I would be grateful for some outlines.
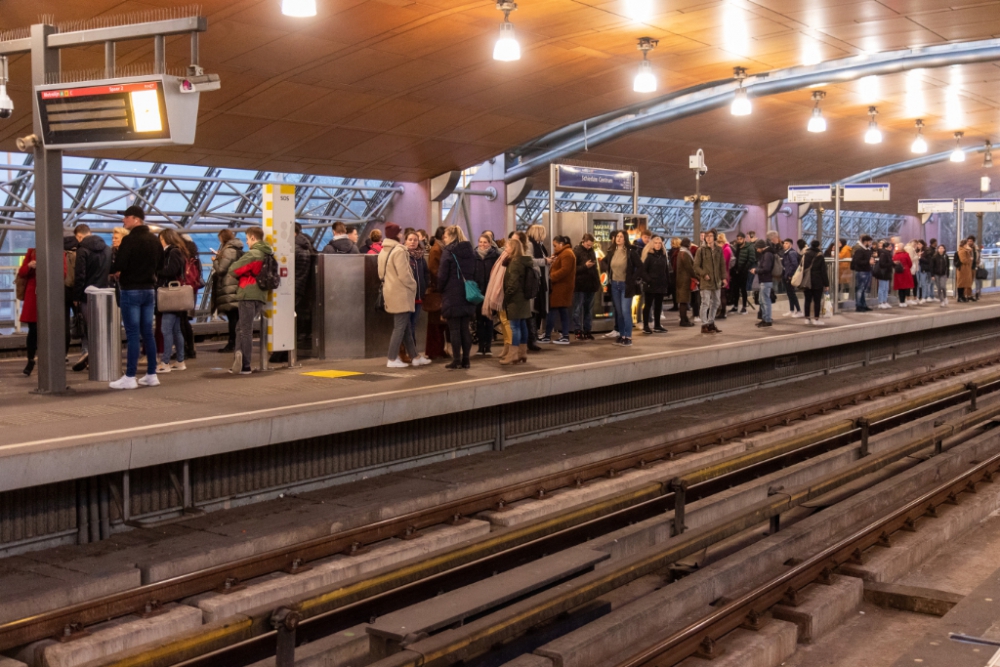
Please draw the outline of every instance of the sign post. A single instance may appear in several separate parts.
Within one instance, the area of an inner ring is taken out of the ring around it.
[[[833,259],[835,268],[833,281],[836,286],[832,300],[833,313],[837,314],[839,310],[839,272],[840,268],[839,249],[841,214],[841,201],[890,201],[890,183],[862,183],[860,184],[835,184],[836,189],[835,198],[836,210],[835,233]]]
[[[267,369],[268,354],[287,350],[289,367],[296,366],[295,349],[296,340],[295,327],[295,263],[294,259],[295,245],[295,186],[287,184],[266,184],[262,193],[262,226],[266,241],[272,248],[278,265],[280,280],[278,288],[269,292],[269,300],[263,312],[262,334],[266,334],[266,344],[261,344],[262,356],[261,369]]]

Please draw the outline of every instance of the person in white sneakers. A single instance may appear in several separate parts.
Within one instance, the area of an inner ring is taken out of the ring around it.
[[[939,299],[940,307],[946,307],[948,304],[947,289],[947,281],[950,270],[950,263],[946,248],[943,244],[937,246],[934,254],[931,260],[931,278],[934,282],[937,290],[937,294]]]
[[[411,365],[398,357],[401,343],[407,354],[413,361],[413,365],[418,366],[431,362],[425,357],[418,357],[410,325],[410,313],[414,312],[417,288],[417,282],[410,265],[408,249],[398,242],[399,226],[393,223],[387,223],[385,238],[378,256],[378,274],[382,282],[382,293],[386,312],[393,315],[394,324],[387,355],[388,359],[386,364],[388,368],[405,368]]]
[[[820,248],[820,242],[814,239],[802,258],[803,274],[802,286],[805,298],[804,311],[808,325],[825,326],[821,319],[824,291],[829,288],[829,277],[826,267],[826,263]]]

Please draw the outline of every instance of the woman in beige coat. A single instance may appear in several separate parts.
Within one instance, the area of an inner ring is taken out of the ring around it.
[[[385,311],[393,316],[394,324],[389,346],[387,368],[403,368],[411,365],[398,358],[401,342],[415,367],[427,364],[431,361],[422,355],[418,358],[410,324],[410,315],[415,309],[417,282],[411,269],[408,250],[395,239],[386,238],[378,255],[378,274],[382,281],[382,293]]]
[[[956,253],[960,263],[960,265],[956,271],[955,283],[958,302],[965,302],[969,300],[973,286],[974,266],[974,251],[970,246],[969,240],[967,240],[961,244]]]

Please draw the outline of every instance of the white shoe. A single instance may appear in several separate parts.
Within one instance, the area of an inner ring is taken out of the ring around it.
[[[431,364],[433,362],[429,358],[421,354],[416,358],[412,362],[412,366],[422,366]]]
[[[815,326],[826,326],[826,323],[819,319],[816,319],[811,323]]]
[[[800,311],[796,311],[790,315],[794,318],[803,318],[804,314]]]
[[[783,317],[790,317],[794,316],[794,313],[791,311],[789,311],[782,314]]]
[[[701,323],[702,321],[703,320],[699,317],[697,316],[692,320],[696,323]]]
[[[940,307],[946,307],[947,303],[946,301],[942,301],[941,303],[940,301]]]
[[[812,318],[806,318],[806,324],[808,325],[812,325],[813,321]]]
[[[151,387],[160,386],[160,383],[157,374],[147,374],[142,378],[138,380],[138,385],[146,386]]]
[[[232,374],[241,374],[242,370],[242,352],[238,350],[234,354],[234,361],[229,371]]]
[[[167,373],[171,372],[172,368],[168,365],[163,363],[159,363],[156,368],[156,373]]]
[[[138,383],[135,377],[131,377],[124,374],[120,379],[109,383],[109,387],[113,389],[119,390],[138,389]]]
[[[620,337],[617,331],[613,330],[603,335],[602,338],[608,339],[612,338],[616,338]]]
[[[170,368],[175,371],[183,371],[187,369],[185,362],[177,362],[175,361],[170,364]]]
[[[910,305],[905,302],[901,302],[899,305],[899,307],[904,308],[909,307],[907,306]]]
[[[411,365],[398,358],[393,360],[388,360],[386,366],[389,368],[406,368]]]

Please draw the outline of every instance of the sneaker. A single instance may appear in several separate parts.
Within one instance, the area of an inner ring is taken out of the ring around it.
[[[241,369],[239,373],[237,374],[242,375],[250,375],[253,373],[252,369]]]
[[[482,353],[482,356],[488,357],[492,357],[493,356],[491,351],[487,350]]]
[[[631,338],[623,338],[621,344],[623,346],[627,347],[632,346],[632,342]]]
[[[172,368],[170,365],[161,362],[157,365],[156,370],[157,373],[167,373],[171,372]]]
[[[79,359],[72,367],[73,372],[80,372],[88,368],[88,355],[84,354]]]
[[[812,325],[813,323],[813,319],[811,318],[806,318],[806,324],[808,325]]]
[[[755,325],[755,326],[759,328],[764,328],[773,326],[771,322],[767,322],[767,321],[762,320]]]
[[[660,327],[656,327],[653,329],[653,333],[667,333],[667,329]]]
[[[909,304],[905,302],[901,302],[898,307],[905,308],[909,306]]]
[[[747,314],[747,309],[745,305],[744,307],[739,310],[738,314],[743,315]]]
[[[792,314],[793,319],[794,318],[803,318],[804,315],[801,311],[797,311]]]
[[[826,323],[819,319],[814,319],[812,323],[815,326],[826,326]]]
[[[386,366],[389,368],[406,368],[411,365],[398,358],[393,360],[388,360]]]
[[[613,330],[601,336],[604,338],[621,338],[621,337],[617,331]]]
[[[242,374],[241,372],[243,367],[242,352],[237,350],[234,355],[234,360],[229,372],[232,374]]]
[[[692,320],[696,323],[702,323],[702,319],[700,317],[696,316]]]
[[[575,335],[577,340],[579,341],[583,341],[587,340],[587,335],[582,332],[577,332]]]
[[[124,374],[120,379],[109,383],[110,388],[118,390],[138,389],[138,383],[135,377],[131,377]]]
[[[642,333],[646,335],[652,335],[653,331],[649,328],[645,326],[642,330]]]
[[[138,385],[146,386],[150,387],[161,386],[157,374],[147,374],[142,378],[138,380]]]
[[[593,341],[596,338],[589,332],[585,332],[584,334],[585,340]]]
[[[422,354],[412,360],[412,366],[421,366],[428,365],[432,363],[431,359]]]
[[[946,307],[947,303],[947,300],[943,300],[945,301],[940,302],[940,307]]]
[[[562,336],[562,337],[552,342],[555,344],[562,345],[569,345],[570,343],[570,339],[566,336]]]
[[[551,336],[543,336],[539,338],[538,338],[537,342],[540,344],[550,344],[552,341],[550,337]]]
[[[783,317],[792,317],[794,316],[794,312],[790,311],[789,311],[782,314]]]
[[[172,370],[177,371],[182,371],[187,370],[185,362],[181,361],[182,362],[178,362],[174,361],[176,362],[172,362],[170,366]]]
[[[613,344],[618,345],[622,345],[624,340],[625,340],[622,336],[618,336]]]

